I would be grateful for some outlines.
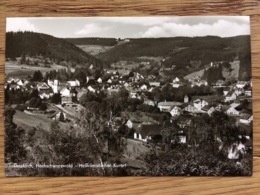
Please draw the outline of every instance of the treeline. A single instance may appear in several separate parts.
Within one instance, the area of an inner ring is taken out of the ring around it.
[[[75,66],[80,65],[88,66],[92,64],[96,68],[101,69],[104,65],[102,61],[88,54],[73,44],[61,38],[57,38],[49,35],[39,33],[29,32],[6,32],[6,58],[14,59],[14,58],[23,56],[24,55],[31,57],[42,56],[49,59],[54,63],[63,65],[62,61],[67,65]]]
[[[94,45],[109,46],[113,46],[117,44],[117,40],[114,38],[66,38],[67,41],[75,45]]]

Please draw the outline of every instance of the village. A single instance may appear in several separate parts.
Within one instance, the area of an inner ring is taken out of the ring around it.
[[[105,70],[104,75],[98,78],[94,78],[94,76],[86,76],[86,82],[83,83],[76,79],[72,80],[62,81],[58,79],[44,79],[35,82],[30,80],[11,77],[6,80],[5,89],[7,94],[23,94],[18,92],[24,92],[35,95],[34,100],[28,98],[20,114],[23,117],[34,117],[31,125],[38,128],[45,119],[49,121],[57,121],[63,124],[72,124],[77,127],[76,121],[80,115],[81,111],[88,108],[81,104],[82,97],[91,94],[99,95],[105,93],[108,97],[117,94],[122,90],[126,92],[129,100],[137,101],[138,108],[133,110],[125,110],[118,114],[109,121],[112,125],[113,131],[117,131],[122,126],[131,130],[131,134],[126,138],[146,144],[151,143],[161,145],[164,136],[163,132],[174,123],[177,124],[176,130],[170,136],[170,143],[176,143],[191,146],[193,138],[188,131],[192,127],[196,126],[196,116],[205,116],[210,117],[216,112],[223,113],[231,118],[235,119],[235,125],[243,130],[239,136],[247,140],[242,144],[238,142],[233,143],[237,146],[237,150],[231,150],[228,154],[228,159],[238,159],[240,155],[251,149],[252,136],[251,127],[253,119],[252,112],[252,81],[229,81],[219,80],[209,85],[207,81],[199,77],[187,80],[176,77],[169,83],[162,83],[154,76],[150,75],[146,77],[137,72],[132,72],[127,75],[119,74],[117,71]],[[199,95],[183,94],[176,98],[179,101],[173,101],[159,96],[163,91],[170,92],[186,91],[183,88],[201,90],[207,88],[205,95]]]

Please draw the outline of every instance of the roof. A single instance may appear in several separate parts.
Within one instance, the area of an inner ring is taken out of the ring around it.
[[[246,120],[250,118],[252,115],[252,114],[243,113],[241,117],[241,119],[246,119]]]
[[[211,108],[213,107],[214,109],[214,107],[210,105],[207,105],[205,106],[200,110],[207,111]]]
[[[208,102],[209,103],[220,101],[224,99],[222,96],[216,95],[211,95],[207,96],[194,96],[192,97],[192,101],[199,99],[202,99]]]
[[[41,89],[39,90],[39,94],[44,94],[42,93],[48,94],[53,93],[53,90],[50,88],[46,89]]]
[[[148,115],[147,113],[143,112],[122,112],[122,116],[127,118],[133,122],[134,123],[142,123],[147,122],[154,123],[154,124],[159,122],[157,121]]]
[[[138,132],[143,136],[141,137],[151,136],[160,135],[161,133],[162,127],[163,129],[162,125],[156,124],[142,124],[138,127],[137,132]]]
[[[179,106],[183,104],[182,102],[178,102],[176,101],[172,102],[168,102],[164,101],[166,102],[160,102],[159,101],[158,106]]]
[[[247,84],[247,81],[239,81],[238,80],[237,85],[243,85]]]

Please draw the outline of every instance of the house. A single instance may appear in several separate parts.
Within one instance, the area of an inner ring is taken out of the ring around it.
[[[138,139],[138,140],[146,142],[150,140],[152,140],[153,137],[157,136],[161,137],[161,133],[162,127],[160,124],[141,124],[134,133],[134,139]]]
[[[149,84],[152,88],[152,86],[155,87],[160,87],[160,82],[149,82]]]
[[[175,88],[179,88],[181,85],[181,83],[172,83],[172,87]]]
[[[206,113],[210,116],[212,115],[212,114],[215,110],[216,109],[212,106],[206,105],[208,106],[203,107],[201,110]]]
[[[182,131],[179,131],[179,132],[174,135],[173,134],[173,139],[171,139],[171,143],[176,144],[174,143],[185,144],[187,143],[187,138],[186,134]]]
[[[217,87],[223,87],[225,83],[223,80],[217,80],[216,84],[214,85]]]
[[[98,77],[97,82],[101,84],[102,83],[102,79],[100,77],[99,79]]]
[[[143,84],[140,88],[140,89],[145,91],[145,89],[146,91],[148,87],[147,86],[147,85]]]
[[[181,83],[179,78],[177,77],[174,79],[173,80],[172,87],[175,88],[179,88],[180,87],[182,83]]]
[[[199,110],[201,110],[203,107],[208,105],[209,103],[203,99],[195,99],[197,100],[193,101],[193,106]]]
[[[21,86],[18,85],[14,83],[13,83],[9,85],[9,90],[16,90],[21,89]]]
[[[245,81],[239,81],[236,83],[236,87],[242,89],[240,88],[244,88],[247,84],[247,82]]]
[[[250,124],[253,120],[253,115],[251,114],[247,114],[243,113],[239,121],[241,123],[246,124]]]
[[[229,93],[225,96],[225,100],[223,101],[228,102],[236,100],[237,95],[233,92],[232,91],[228,92]]]
[[[129,97],[132,98],[137,99],[141,99],[141,95],[136,92],[130,92]]]
[[[248,96],[252,96],[252,90],[245,90],[245,95]]]
[[[180,115],[182,110],[181,109],[180,107],[176,106],[174,106],[170,111],[171,116],[179,116]]]
[[[229,116],[239,116],[240,115],[240,111],[236,110],[236,108],[234,107],[229,107],[226,112]]]
[[[64,87],[60,92],[61,96],[64,97],[70,97],[70,90],[66,87]]]
[[[49,89],[50,88],[47,83],[43,82],[41,82],[37,83],[37,86],[36,86],[38,90],[38,91],[43,90]]]
[[[41,89],[39,92],[39,97],[42,99],[48,99],[52,97],[53,96],[53,92],[52,88],[47,88],[49,89]]]
[[[185,108],[184,106],[184,110],[190,113],[199,113],[199,110],[197,108],[190,104],[188,104]]]
[[[164,101],[166,102],[159,102],[157,106],[160,110],[160,111],[165,112],[170,112],[173,106],[179,106],[183,104],[180,102],[172,101],[174,102],[170,102]]]
[[[135,129],[135,131],[140,124],[158,124],[158,121],[155,120],[148,115],[146,114],[148,113],[140,112],[122,112],[121,114],[123,119],[124,118],[127,119],[126,126],[129,128]]]
[[[111,81],[113,80],[109,79],[108,78],[107,83],[111,84],[113,82]]]
[[[87,89],[91,92],[95,93],[96,91],[92,86],[88,86]]]
[[[145,99],[144,104],[151,106],[155,106],[156,104],[156,102],[151,100],[146,100]]]
[[[79,87],[80,86],[80,82],[77,80],[73,81],[67,81],[67,84],[71,87]]]
[[[230,91],[230,89],[229,88],[225,88],[223,91],[223,95],[226,96]]]
[[[208,82],[204,80],[196,79],[191,83],[191,87],[197,86],[200,87],[201,85],[208,86]]]
[[[177,76],[174,80],[173,78],[173,83],[177,83],[181,81],[180,80]]]

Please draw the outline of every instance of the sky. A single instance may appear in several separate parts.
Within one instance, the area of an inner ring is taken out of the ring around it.
[[[30,31],[43,33],[62,38],[93,37],[124,38],[150,38],[165,37],[188,36],[188,37],[212,35],[213,36],[228,37],[240,35],[250,35],[250,17],[246,16],[174,16],[170,17],[162,16],[158,16],[154,17],[37,17],[31,18],[27,17],[19,18],[7,18],[6,29],[7,32],[12,31]]]

